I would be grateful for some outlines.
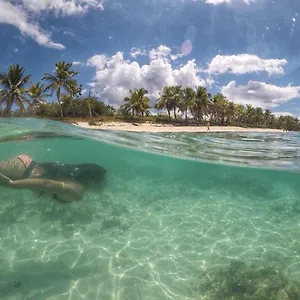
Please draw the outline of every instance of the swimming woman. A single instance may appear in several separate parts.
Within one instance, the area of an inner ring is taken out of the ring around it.
[[[94,188],[98,189],[104,187],[106,183],[106,170],[102,167],[96,164],[91,163],[77,164],[51,163],[39,163],[34,161],[27,155],[23,154],[4,161],[0,161],[0,185],[14,189],[29,189],[40,194],[51,194],[55,199],[68,202],[82,199],[84,192],[87,188]]]

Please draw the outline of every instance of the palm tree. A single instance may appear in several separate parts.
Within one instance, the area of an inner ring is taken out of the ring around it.
[[[251,105],[247,104],[246,106],[245,113],[246,122],[247,126],[250,125],[252,126],[253,125],[255,121],[254,122],[255,114],[255,108]]]
[[[192,107],[193,107],[195,100],[195,96],[196,96],[195,92],[192,88],[188,87],[186,87],[182,92],[182,98],[179,105],[181,111],[184,112],[185,112],[185,120],[187,123],[187,116],[188,110]]]
[[[264,120],[264,114],[262,110],[262,108],[258,107],[255,108],[254,118],[254,122],[256,127],[260,127],[263,126]]]
[[[223,94],[219,93],[217,93],[213,98],[213,103],[215,116],[217,120],[218,124],[224,125],[225,121],[227,106],[228,108],[229,103],[225,96]]]
[[[196,88],[195,95],[195,99],[194,104],[192,108],[192,110],[196,116],[199,122],[203,121],[202,120],[203,114],[206,115],[208,114],[209,103],[209,95],[206,88],[201,86],[199,86]]]
[[[8,73],[4,73],[0,74],[1,98],[0,103],[0,107],[4,102],[6,105],[6,114],[9,115],[11,114],[12,105],[16,104],[19,108],[22,113],[25,110],[24,103],[30,103],[25,97],[26,90],[25,85],[30,79],[31,75],[24,76],[25,70],[18,64],[16,65],[10,65]]]
[[[61,100],[61,105],[63,112],[64,116],[68,116],[72,115],[72,110],[74,109],[73,105],[75,100],[74,100],[72,96],[68,94],[63,94]]]
[[[264,126],[267,128],[275,128],[277,127],[276,122],[277,124],[277,119],[275,115],[271,113],[270,109],[266,109],[264,115]]]
[[[158,110],[167,109],[169,120],[171,117],[170,112],[172,108],[172,90],[170,86],[165,86],[162,91],[159,92],[159,99],[158,97],[156,104],[155,102],[154,108]]]
[[[90,123],[94,123],[93,114],[97,116],[99,116],[100,115],[95,112],[95,104],[97,104],[97,97],[95,96],[91,96],[91,91],[89,91],[89,93],[88,97],[84,99],[84,103],[85,102],[88,109],[88,111],[90,118]],[[75,101],[74,103],[76,103]]]
[[[4,93],[5,95],[4,90],[0,89],[0,116],[4,115],[3,114],[3,110],[2,106],[5,102]]]
[[[171,118],[170,113],[170,112],[172,108],[172,91],[171,87],[167,86],[166,88],[165,86],[161,92],[159,92],[160,97],[158,98],[156,103],[154,106],[154,108],[158,110],[167,109],[169,119]]]
[[[226,107],[227,123],[229,125],[231,125],[233,119],[234,119],[236,112],[236,107],[234,103],[230,101],[229,100],[227,107]]]
[[[90,117],[90,122],[93,123],[94,123],[93,118],[91,101],[92,101],[91,96],[91,92],[90,90],[89,95],[87,99],[87,103]]]
[[[177,118],[176,111],[177,111],[180,105],[180,104],[182,97],[182,91],[181,86],[177,85],[178,86],[173,86],[171,87],[172,93],[172,102],[171,100],[174,116],[176,120]]]
[[[270,126],[272,119],[272,114],[270,109],[266,109],[264,115],[264,127],[266,127]]]
[[[33,115],[35,115],[35,108],[41,104],[46,104],[49,102],[44,98],[49,96],[51,96],[45,93],[46,89],[46,87],[44,84],[40,84],[40,82],[39,82],[36,84],[35,85],[32,81],[31,83],[31,87],[27,90],[27,93],[32,100],[29,106],[30,110],[31,108],[33,112]]]
[[[241,104],[237,104],[235,109],[236,113],[236,120],[238,125],[240,126],[244,125],[245,119],[245,107]]]
[[[149,112],[150,106],[150,98],[147,96],[146,96],[148,93],[148,91],[143,88],[136,90],[137,97],[138,101],[138,113],[142,115],[142,116],[147,115],[149,115],[150,111]]]
[[[177,118],[176,111],[179,107],[181,99],[182,93],[181,86],[167,86],[160,92],[160,96],[157,100],[157,102],[154,107],[154,108],[159,110],[163,109],[167,109],[169,120],[171,117],[170,113],[173,109],[174,117]]]
[[[71,96],[73,96],[79,92],[80,87],[79,87],[77,82],[73,77],[79,74],[79,73],[72,70],[71,71],[72,63],[66,63],[63,61],[55,64],[55,71],[54,75],[47,73],[43,76],[42,80],[45,80],[49,82],[48,86],[46,88],[47,90],[50,89],[53,95],[54,90],[55,92],[56,90],[57,100],[58,104],[59,103],[61,116],[63,119],[63,112],[61,102],[61,94],[62,90],[64,90]]]
[[[128,114],[130,111],[133,117],[135,115],[138,116],[140,115],[143,116],[149,112],[150,104],[150,99],[146,96],[149,92],[143,88],[140,89],[135,89],[135,91],[130,91],[130,96],[124,98],[125,104],[121,105],[121,110],[125,110],[123,111]]]

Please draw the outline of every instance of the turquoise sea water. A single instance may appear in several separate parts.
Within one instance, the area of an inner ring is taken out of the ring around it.
[[[0,161],[22,153],[29,154],[35,161],[75,163],[93,162],[105,167],[108,172],[108,187],[102,192],[87,191],[82,201],[66,204],[59,203],[50,198],[37,197],[31,191],[0,188],[0,299],[110,299],[114,300],[157,299],[257,299],[300,299],[300,176],[299,171],[300,135],[293,133],[279,133],[181,134],[141,134],[86,130],[56,122],[27,119],[0,119]]]

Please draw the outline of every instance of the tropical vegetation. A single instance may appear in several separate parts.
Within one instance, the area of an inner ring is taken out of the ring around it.
[[[55,64],[55,70],[54,75],[47,73],[41,78],[49,83],[48,84],[45,90],[50,90],[52,94],[56,91],[57,102],[60,106],[60,112],[62,118],[63,116],[63,112],[61,100],[61,94],[64,89],[69,96],[73,96],[80,92],[77,81],[72,78],[80,73],[74,71],[70,69],[72,67],[72,63],[66,63],[63,61]]]
[[[31,75],[24,75],[25,71],[24,68],[17,64],[18,65],[11,65],[7,73],[0,74],[0,82],[1,86],[0,93],[0,100],[1,108],[4,102],[6,106],[5,113],[7,115],[11,115],[12,106],[15,104],[21,112],[25,112],[25,103],[29,104],[29,100],[25,96],[27,90],[25,87],[26,83],[30,80]]]
[[[205,87],[200,86],[196,87],[166,86],[161,91],[152,108],[149,92],[143,88],[130,90],[128,96],[124,95],[124,103],[117,108],[106,104],[96,95],[82,95],[82,85],[78,84],[76,77],[79,73],[73,69],[73,64],[61,61],[56,63],[53,74],[45,73],[39,82],[29,82],[31,75],[26,75],[24,68],[19,65],[10,65],[9,70],[5,73],[0,74],[0,116],[29,116],[50,118],[54,119],[89,118],[90,122],[105,118],[111,118],[127,120],[161,122],[169,122],[182,123],[188,125],[199,125],[209,121],[211,125],[273,128],[295,131],[300,131],[300,123],[298,119],[289,115],[276,117],[269,109],[264,110],[259,107],[254,107],[250,104],[244,105],[234,103],[220,93],[211,95]],[[151,114],[150,108],[156,110],[156,114]]]

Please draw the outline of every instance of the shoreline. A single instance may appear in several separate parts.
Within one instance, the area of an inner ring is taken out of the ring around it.
[[[137,123],[115,122],[104,122],[100,125],[91,125],[87,122],[73,122],[72,125],[84,128],[96,130],[111,130],[122,131],[139,132],[160,133],[164,133],[195,132],[207,133],[207,126],[179,126],[168,124],[144,123]],[[279,129],[257,128],[250,128],[227,126],[210,126],[210,132],[271,132],[282,132],[284,131]]]

